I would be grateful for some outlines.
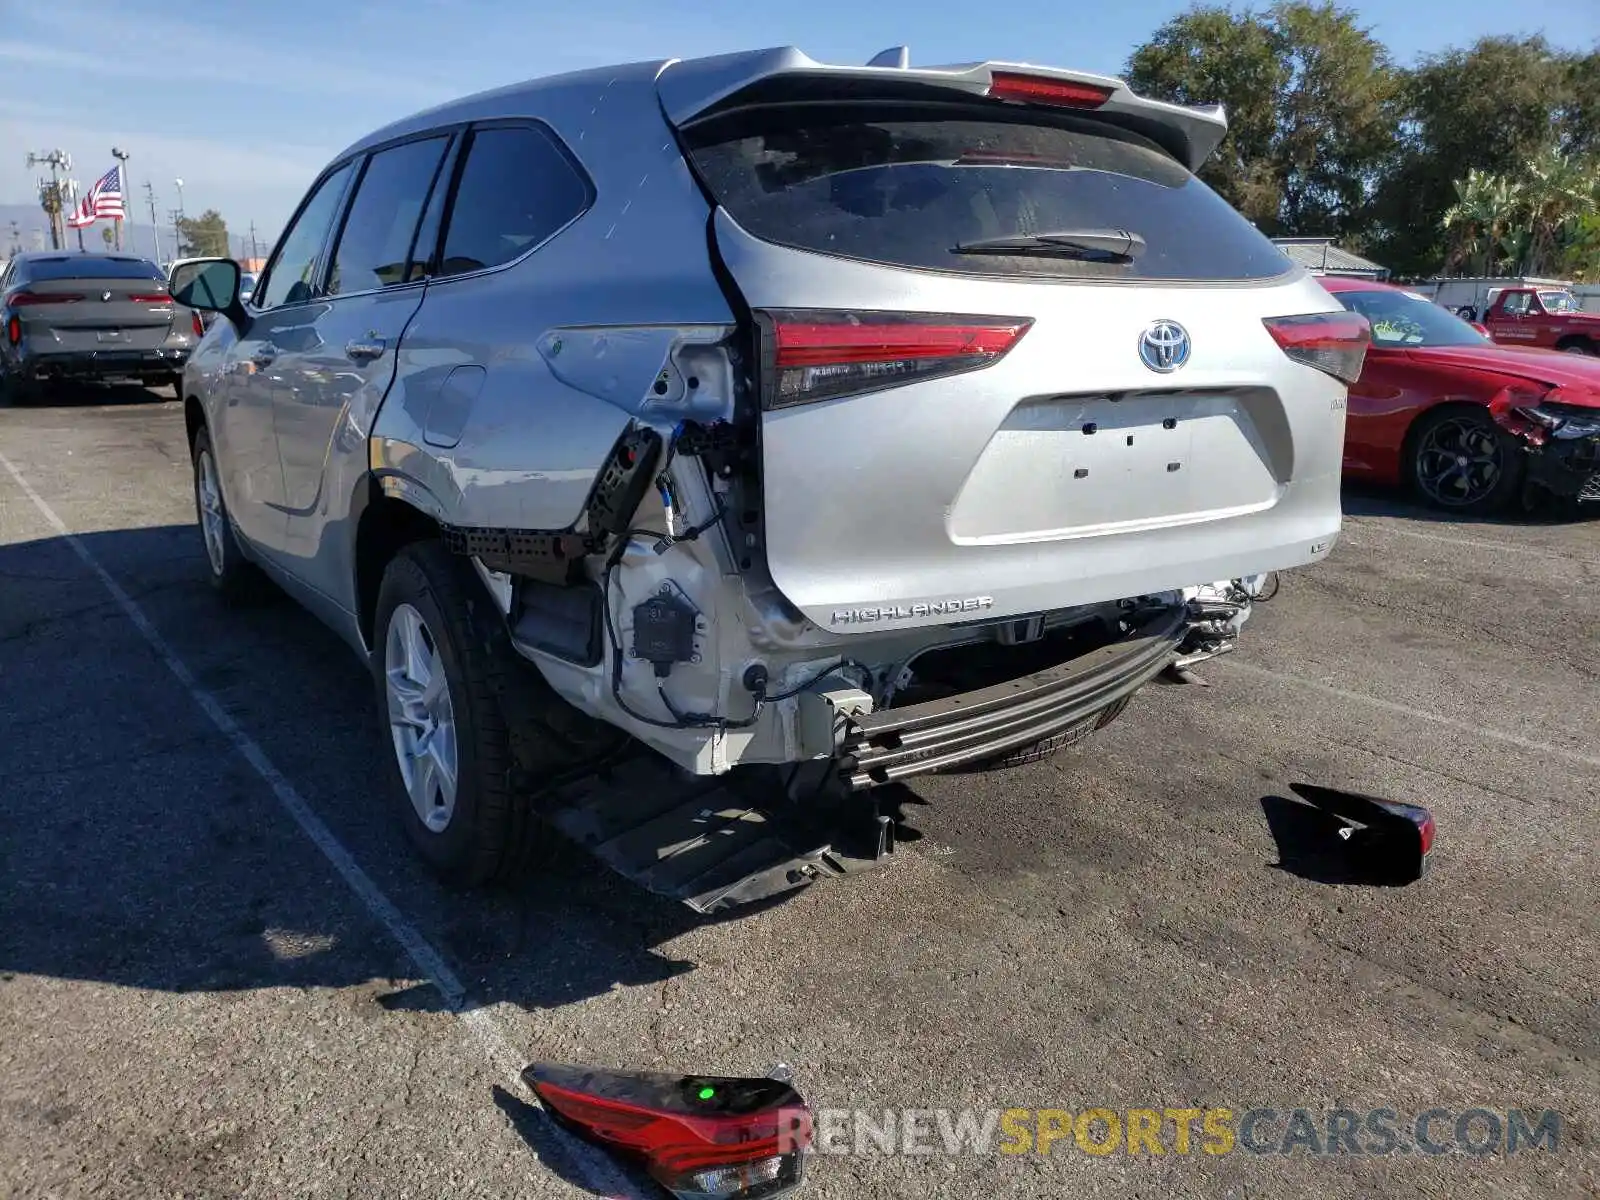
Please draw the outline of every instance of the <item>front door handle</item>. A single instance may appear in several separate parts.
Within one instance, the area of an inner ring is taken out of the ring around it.
[[[345,352],[348,357],[358,362],[370,362],[380,357],[384,354],[386,347],[385,341],[381,337],[363,340],[353,340],[346,343]]]

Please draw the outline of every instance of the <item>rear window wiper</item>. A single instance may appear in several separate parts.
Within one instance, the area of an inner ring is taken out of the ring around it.
[[[985,238],[959,243],[951,249],[954,254],[992,254],[1047,255],[1074,258],[1097,262],[1124,263],[1133,261],[1146,249],[1147,243],[1142,236],[1131,231],[1118,229],[1083,229],[1007,235]]]

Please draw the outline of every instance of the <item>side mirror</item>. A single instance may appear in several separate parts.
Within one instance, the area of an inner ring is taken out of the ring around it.
[[[230,317],[237,325],[244,312],[239,296],[240,270],[238,263],[229,258],[195,260],[180,264],[173,271],[169,284],[169,291],[174,301],[197,311],[221,313]]]

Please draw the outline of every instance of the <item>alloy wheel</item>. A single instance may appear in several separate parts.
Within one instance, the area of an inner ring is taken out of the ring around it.
[[[459,767],[456,726],[448,684],[437,641],[418,610],[409,604],[400,604],[392,612],[385,639],[385,674],[387,702],[392,741],[403,783],[420,822],[431,832],[442,833],[449,824],[455,811]]]

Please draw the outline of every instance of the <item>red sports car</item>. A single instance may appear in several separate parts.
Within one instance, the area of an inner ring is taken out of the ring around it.
[[[1350,388],[1343,470],[1347,478],[1410,486],[1424,501],[1456,512],[1497,513],[1536,487],[1563,499],[1600,504],[1600,360],[1556,351],[1498,345],[1473,326],[1421,296],[1394,286],[1330,277],[1320,282],[1343,306],[1366,317],[1372,326],[1372,340],[1359,381]]]

